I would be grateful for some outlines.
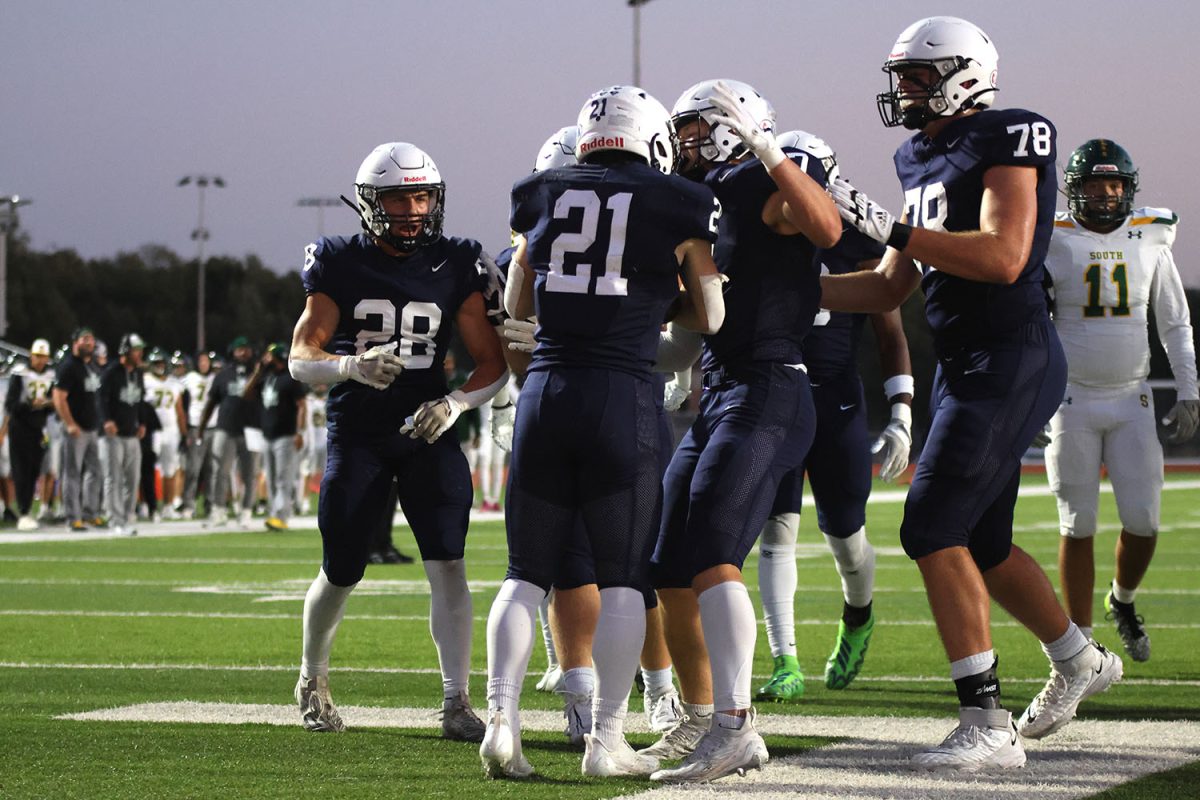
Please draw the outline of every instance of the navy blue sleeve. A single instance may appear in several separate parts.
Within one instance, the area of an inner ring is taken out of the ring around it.
[[[984,162],[996,165],[1044,167],[1049,166],[1053,169],[1056,159],[1056,145],[1057,133],[1053,124],[1046,118],[1033,112],[1017,109],[1006,109],[996,114],[994,124],[972,132],[975,148],[982,154]]]
[[[540,205],[538,201],[541,195],[539,189],[541,182],[538,175],[534,174],[521,179],[514,184],[511,195],[510,228],[517,233],[526,233],[535,225],[540,217]]]
[[[679,226],[680,240],[701,239],[715,243],[717,236],[717,224],[720,214],[720,205],[709,187],[676,176],[674,186],[679,192],[679,198],[670,205],[676,210],[675,220]]]
[[[326,275],[327,267],[325,260],[329,253],[328,240],[323,237],[307,245],[304,252],[304,261],[301,272],[301,277],[306,294],[310,295],[317,292],[332,294],[331,287]]]

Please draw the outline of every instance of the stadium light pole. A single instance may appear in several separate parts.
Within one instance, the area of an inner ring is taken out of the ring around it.
[[[641,7],[651,0],[627,0],[627,5],[633,9],[633,85],[640,87],[641,83]]]
[[[15,194],[7,196],[0,196],[0,336],[6,335],[8,326],[7,307],[7,246],[8,234],[16,231],[19,224],[17,209],[21,206],[30,204],[32,200]]]
[[[198,281],[197,286],[197,353],[205,351],[205,313],[206,309],[205,290],[205,243],[211,234],[205,226],[205,193],[208,186],[224,187],[225,183],[221,176],[199,175],[186,175],[177,182],[178,188],[193,184],[199,189],[198,222],[190,237],[197,242]]]
[[[306,197],[298,200],[296,204],[299,207],[315,207],[317,210],[317,233],[318,237],[324,236],[324,209],[328,207],[341,205],[340,199],[332,197]]]

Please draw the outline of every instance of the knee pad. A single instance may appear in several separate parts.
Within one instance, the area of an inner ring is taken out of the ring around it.
[[[366,562],[356,563],[352,559],[340,558],[335,561],[326,556],[323,562],[322,569],[328,581],[335,586],[342,587],[350,587],[361,581],[365,573]]]
[[[1155,538],[1157,534],[1157,515],[1150,509],[1141,509],[1131,514],[1120,514],[1123,530],[1131,535],[1143,538]]]
[[[1083,539],[1092,538],[1096,535],[1098,522],[1096,511],[1089,509],[1077,509],[1073,511],[1060,507],[1060,532],[1063,537],[1074,539]]]
[[[969,552],[980,572],[984,573],[1004,562],[1011,552],[1012,544],[1011,535],[1000,539],[993,537],[983,537],[973,538],[968,545]]]
[[[799,513],[783,513],[770,516],[764,525],[761,536],[760,546],[795,545],[798,539]]]

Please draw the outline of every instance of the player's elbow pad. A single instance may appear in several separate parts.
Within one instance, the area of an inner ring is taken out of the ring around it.
[[[344,380],[346,375],[341,372],[341,366],[344,358],[314,360],[288,358],[289,373],[295,380],[309,384],[331,384]]]

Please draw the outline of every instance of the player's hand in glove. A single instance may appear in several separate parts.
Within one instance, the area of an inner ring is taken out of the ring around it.
[[[671,412],[679,410],[689,397],[691,390],[691,369],[676,372],[672,379],[665,384],[664,391],[664,410]]]
[[[537,325],[536,318],[525,320],[506,318],[503,322],[502,336],[508,341],[507,347],[511,350],[527,353],[531,353],[536,345],[534,334]]]
[[[862,233],[879,242],[887,245],[896,246],[892,239],[896,221],[892,214],[868,197],[839,175],[828,186],[828,190],[843,220],[852,225]],[[904,249],[901,245],[896,249]]]
[[[1031,446],[1037,448],[1044,448],[1048,446],[1052,440],[1050,424],[1048,422],[1042,430],[1036,434],[1032,442]]]
[[[497,446],[505,452],[511,452],[512,448],[515,416],[515,404],[510,401],[505,406],[492,406],[490,433]]]
[[[456,391],[436,400],[426,401],[419,406],[412,416],[406,419],[399,432],[408,434],[413,439],[421,439],[431,444],[452,427],[466,407],[466,403],[461,398],[461,393]]]
[[[1163,419],[1162,421],[1165,426],[1175,426],[1175,431],[1167,438],[1170,443],[1182,443],[1190,440],[1195,434],[1200,421],[1200,400],[1179,400]]]
[[[881,480],[890,482],[899,477],[907,469],[912,441],[911,430],[911,408],[907,403],[893,403],[891,420],[874,444],[871,451],[873,455],[880,455],[881,463],[879,476]]]
[[[380,390],[386,389],[403,370],[403,361],[393,352],[397,343],[376,346],[359,355],[346,355],[341,357],[338,367],[338,374],[343,379],[351,379]]]
[[[713,121],[730,127],[753,154],[761,160],[768,172],[788,158],[771,132],[762,130],[758,122],[749,114],[740,100],[724,82],[717,82],[711,102],[721,113],[712,117]]]

